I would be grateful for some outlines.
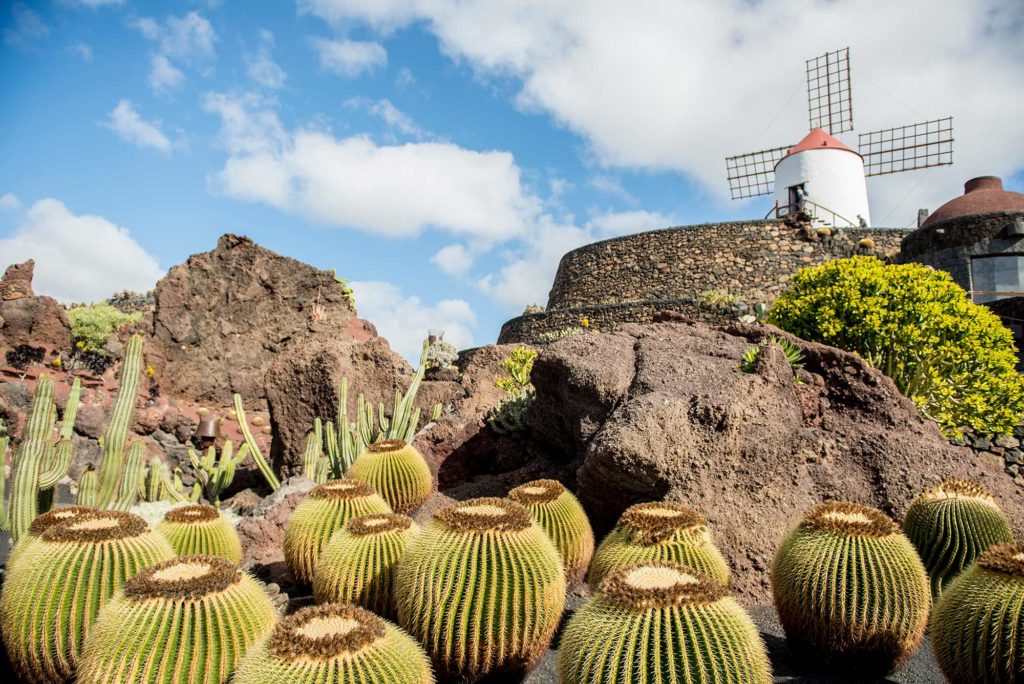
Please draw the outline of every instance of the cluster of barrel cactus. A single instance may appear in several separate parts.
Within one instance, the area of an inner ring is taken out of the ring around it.
[[[416,509],[427,499],[433,489],[433,480],[429,467],[424,459],[412,445],[400,439],[389,439],[369,445],[349,468],[348,477],[368,483],[384,498],[396,513],[406,513]]]

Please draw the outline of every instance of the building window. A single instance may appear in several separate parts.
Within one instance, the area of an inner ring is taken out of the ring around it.
[[[974,301],[978,303],[990,302],[1006,298],[1024,296],[1024,255],[1020,254],[975,257],[971,259],[971,275]]]

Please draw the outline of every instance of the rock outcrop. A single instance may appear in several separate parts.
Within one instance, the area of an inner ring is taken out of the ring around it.
[[[9,266],[0,280],[0,354],[22,345],[42,348],[49,352],[70,350],[72,338],[69,324],[63,308],[55,299],[45,296],[36,296],[32,288],[35,263],[32,259],[22,263]]]
[[[214,250],[191,256],[185,263],[175,266],[156,286],[152,333],[147,342],[147,359],[156,370],[164,392],[191,400],[228,404],[233,392],[241,393],[248,402],[265,399],[264,377],[273,362],[297,339],[310,334],[313,323],[325,324],[324,335],[352,338],[361,341],[377,336],[373,327],[359,320],[332,273],[314,268],[261,247],[246,237],[230,234],[222,236]]]
[[[1012,520],[1024,521],[1024,491],[1002,472],[1002,463],[986,463],[966,449],[951,446],[889,380],[858,357],[829,347],[803,342],[769,326],[736,325],[723,328],[697,324],[661,323],[643,326],[630,325],[608,334],[578,334],[544,347],[532,373],[538,395],[530,416],[534,441],[550,453],[561,454],[577,468],[577,493],[599,531],[607,530],[626,507],[636,502],[663,499],[691,505],[707,517],[719,544],[732,565],[738,594],[761,604],[770,600],[768,570],[779,541],[807,508],[826,499],[845,499],[878,507],[899,520],[916,494],[945,477],[966,477],[979,481],[1000,499]],[[743,353],[763,337],[773,334],[790,339],[806,353],[805,367],[795,376],[779,347],[768,346],[751,374],[737,368]]]

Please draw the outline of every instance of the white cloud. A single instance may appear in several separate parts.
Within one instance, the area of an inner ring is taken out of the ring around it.
[[[167,92],[178,89],[183,83],[185,79],[184,73],[172,65],[168,59],[163,55],[154,55],[151,62],[152,66],[149,77],[149,83],[153,90],[159,92]]]
[[[351,108],[360,109],[382,120],[388,127],[408,136],[420,139],[429,137],[427,133],[415,123],[410,116],[393,105],[389,99],[383,99],[375,101],[364,97],[354,97],[345,101],[344,106]]]
[[[358,312],[361,317],[372,322],[396,351],[414,365],[418,362],[423,343],[429,329],[440,329],[445,331],[445,339],[459,349],[473,346],[473,329],[476,325],[476,316],[468,302],[460,299],[446,299],[433,304],[426,304],[416,295],[406,296],[399,286],[389,282],[379,281],[359,281],[351,283]]]
[[[36,202],[26,213],[23,221],[8,238],[0,238],[0,253],[9,264],[33,258],[36,262],[34,288],[37,293],[49,295],[64,301],[94,301],[108,297],[117,290],[129,289],[143,291],[150,289],[163,274],[156,261],[133,239],[128,231],[99,216],[72,214],[61,201],[49,198]]]
[[[398,72],[395,78],[395,87],[400,90],[404,90],[415,84],[416,80],[411,70],[403,66]]]
[[[257,52],[245,54],[248,76],[261,86],[274,89],[281,88],[286,80],[286,72],[271,58],[271,51],[274,46],[274,36],[272,32],[265,29],[260,29],[260,40],[261,44]]]
[[[49,33],[49,28],[42,20],[39,15],[23,3],[17,2],[10,7],[11,25],[3,31],[4,42],[12,46],[25,47],[36,40],[46,37]]]
[[[588,223],[588,227],[592,228],[600,237],[611,237],[677,226],[680,222],[673,217],[656,212],[640,210],[621,212],[610,212],[593,217]]]
[[[161,130],[159,121],[150,122],[143,119],[135,109],[133,104],[127,100],[121,100],[111,113],[104,125],[114,131],[121,139],[139,146],[154,148],[166,154],[170,153],[172,149],[172,144],[170,140]]]
[[[387,64],[387,52],[381,44],[376,42],[356,41],[344,39],[340,40],[330,40],[322,38],[314,38],[310,40],[318,55],[320,64],[322,68],[335,74],[349,78],[354,78]]]
[[[431,262],[435,264],[441,271],[449,275],[458,277],[463,276],[468,273],[474,262],[474,256],[466,247],[460,244],[453,244],[444,247],[431,257]]]
[[[874,221],[898,225],[912,222],[918,207],[934,206],[961,192],[963,179],[986,173],[1009,175],[1024,168],[1024,136],[1019,135],[1019,112],[1024,111],[1024,44],[1020,40],[1024,3],[1001,0],[951,0],[940,3],[917,0],[887,5],[883,21],[878,21],[878,3],[868,0],[745,2],[579,0],[562,2],[468,3],[437,0],[306,0],[303,7],[339,27],[363,22],[383,32],[417,21],[436,35],[445,53],[475,69],[480,76],[513,76],[522,85],[515,99],[520,106],[549,113],[555,120],[585,138],[594,161],[607,167],[678,171],[694,179],[725,205],[724,156],[794,143],[807,132],[804,60],[849,44],[851,50],[854,120],[860,133],[952,114],[956,122],[954,166],[871,179],[869,185]],[[920,37],[908,51],[907,35]],[[844,138],[855,145],[855,134]]]
[[[117,6],[125,4],[125,0],[62,0],[62,2],[72,5],[76,5],[89,8],[97,8],[105,6]]]
[[[76,55],[85,61],[90,62],[92,61],[93,55],[92,47],[88,44],[81,42],[67,46],[68,51]]]
[[[320,222],[390,236],[413,236],[428,228],[491,242],[501,242],[522,233],[536,210],[537,200],[524,190],[513,156],[509,152],[468,150],[453,144],[436,142],[381,146],[364,136],[337,138],[329,133],[310,129],[285,130],[275,113],[254,97],[236,98],[214,93],[205,99],[204,109],[222,116],[222,138],[229,155],[224,168],[210,179],[215,189],[240,200],[262,202]]]
[[[15,211],[20,210],[21,204],[17,197],[12,193],[8,192],[1,196],[0,197],[0,210],[7,211]]]

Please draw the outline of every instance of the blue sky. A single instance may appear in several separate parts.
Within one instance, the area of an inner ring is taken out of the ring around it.
[[[855,120],[862,131],[953,114],[957,137],[954,167],[870,180],[869,189],[876,223],[900,227],[959,192],[966,177],[1001,173],[1011,189],[1021,190],[1024,143],[1018,124],[1024,108],[1024,8],[997,2],[900,3],[881,23],[868,0],[747,2],[567,2],[457,2],[453,0],[145,1],[137,0],[0,1],[0,264],[33,257],[37,260],[37,289],[68,301],[101,299],[117,288],[148,289],[167,268],[211,247],[222,232],[242,233],[276,251],[354,280],[358,308],[404,355],[413,356],[427,327],[440,327],[459,348],[492,342],[502,322],[530,303],[544,304],[558,258],[568,249],[604,237],[679,224],[764,216],[767,200],[739,203],[728,200],[723,156],[794,142],[807,132],[802,60],[849,44],[854,71]],[[930,36],[907,50],[907,36]]]

